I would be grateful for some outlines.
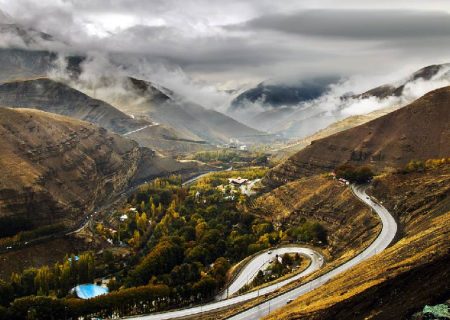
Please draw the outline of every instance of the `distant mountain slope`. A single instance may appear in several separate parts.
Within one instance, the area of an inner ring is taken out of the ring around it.
[[[39,45],[43,42],[48,41],[53,41],[53,37],[46,33],[36,30],[32,28],[25,27],[14,23],[0,23],[0,38],[7,34],[9,39],[2,39],[7,41],[9,40],[15,42],[7,43],[8,45],[12,45],[19,46],[20,44],[27,46]],[[17,40],[23,41],[21,43]]]
[[[271,185],[278,185],[290,180],[316,173],[331,171],[337,166],[344,163],[363,164],[369,164],[378,169],[401,166],[413,159],[424,159],[446,157],[450,156],[450,99],[450,87],[446,87],[431,92],[405,107],[357,127],[341,132],[320,140],[314,141],[310,145],[270,171],[265,182]]]
[[[406,86],[414,81],[421,79],[425,80],[429,80],[440,72],[441,72],[446,68],[450,67],[450,64],[442,64],[438,65],[431,65],[423,68],[415,72],[410,76],[406,79],[395,84],[385,84],[355,96],[355,97],[360,98],[376,97],[382,99],[390,96],[394,96],[398,97],[402,95],[404,90]]]
[[[199,105],[185,101],[169,90],[155,87],[151,82],[130,78],[127,86],[131,91],[121,96],[115,97],[114,104],[127,113],[138,115],[146,115],[158,122],[176,129],[187,136],[216,143],[220,143],[229,142],[230,139],[239,139],[245,141],[253,141],[265,136],[262,132],[255,130],[221,113],[214,110],[207,109]]]
[[[137,143],[108,132],[89,123],[66,117],[31,109],[18,109],[0,108],[0,217],[11,216],[19,216],[28,219],[36,226],[63,221],[73,225],[86,213],[115,195],[122,192],[129,186],[138,181],[166,173],[168,169],[152,151],[146,148],[140,148]]]
[[[336,82],[336,78],[328,77],[330,78],[319,78],[302,81],[302,82],[296,85],[280,84],[272,84],[264,82],[260,83],[255,87],[247,90],[237,96],[231,103],[231,109],[244,108],[250,103],[258,103],[267,108],[276,108],[282,106],[291,106],[317,98],[327,91],[329,85]]]
[[[50,46],[54,50],[58,47],[62,48],[67,45],[55,39],[49,34],[15,23],[13,19],[0,11],[0,82],[5,81],[22,79],[45,76],[57,58],[57,54],[49,50]]]
[[[20,80],[45,76],[53,64],[57,56],[53,53],[43,50],[26,50],[17,48],[17,49],[0,48],[0,82],[15,80]]]
[[[117,133],[122,134],[140,128],[150,123],[140,120],[136,120],[103,101],[94,99],[62,83],[46,78],[38,78],[40,79],[9,82],[0,84],[0,105],[27,108],[34,108],[49,112],[68,116],[93,123]]]
[[[314,99],[300,101],[295,105],[284,104],[280,105],[265,102],[265,97],[262,90],[259,98],[253,101],[246,99],[248,108],[237,108],[231,104],[228,113],[244,123],[257,129],[266,131],[289,138],[304,138],[322,129],[336,121],[342,120],[352,114],[361,114],[368,110],[376,110],[378,106],[403,106],[413,101],[427,92],[450,84],[450,64],[440,64],[425,67],[400,80],[379,86],[362,93],[348,93],[341,96],[331,90],[329,94],[325,91]],[[284,87],[285,96],[295,95],[297,88]],[[340,84],[336,84],[335,87],[339,93]]]
[[[283,146],[272,151],[275,157],[279,159],[285,159],[297,152],[308,146],[313,141],[321,139],[330,136],[334,134],[357,126],[368,122],[382,116],[394,111],[400,108],[400,106],[395,106],[374,111],[368,114],[351,116],[342,120],[333,123],[327,127],[303,139],[293,142],[292,142],[285,146]]]
[[[154,149],[164,154],[176,154],[187,151],[208,148],[205,144],[190,140],[174,130],[145,119],[135,119],[103,101],[95,99],[63,83],[46,78],[7,82],[0,85],[0,106],[10,106],[24,108],[33,108],[66,116],[90,122],[116,133],[125,134],[127,138],[135,139],[142,146]]]

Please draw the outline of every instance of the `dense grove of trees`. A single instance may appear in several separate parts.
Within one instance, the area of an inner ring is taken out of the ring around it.
[[[199,152],[194,155],[193,159],[198,160],[204,162],[214,162],[218,161],[225,162],[236,162],[248,159],[249,155],[247,152],[241,152],[232,150],[222,149],[224,150],[208,151],[203,151]]]
[[[234,163],[238,163],[242,162],[251,163],[254,165],[266,165],[269,163],[267,154],[260,152],[256,152],[242,151],[226,149],[220,149],[222,150],[208,151],[202,151],[195,154],[192,158],[193,159],[208,163],[227,163],[229,164]]]
[[[120,316],[139,313],[146,313],[162,309],[170,302],[170,291],[168,287],[163,285],[148,285],[135,288],[126,289],[90,299],[86,300],[74,299],[58,299],[53,297],[43,296],[29,296],[16,299],[8,309],[0,306],[0,320],[44,319],[65,319],[83,317],[88,318],[95,317],[110,318],[114,316],[121,315]]]
[[[242,195],[230,198],[216,187],[221,184],[228,184],[227,178],[237,175],[251,180],[263,176],[267,169],[253,168],[237,172],[232,171],[210,174],[189,187],[184,187],[179,176],[156,180],[142,186],[128,200],[124,208],[114,214],[117,220],[116,231],[109,225],[98,224],[95,229],[101,235],[123,244],[127,243],[134,252],[126,261],[126,268],[119,270],[109,267],[116,257],[106,251],[102,256],[104,272],[115,270],[115,280],[110,283],[111,294],[87,300],[66,298],[68,290],[77,284],[91,282],[94,278],[94,259],[92,253],[82,254],[77,262],[74,257],[52,267],[45,266],[39,269],[29,269],[20,274],[14,274],[9,282],[0,282],[0,304],[9,309],[0,308],[0,320],[3,312],[10,319],[20,319],[26,314],[41,319],[60,319],[66,317],[102,317],[121,316],[154,311],[204,301],[214,296],[225,285],[226,275],[231,265],[256,252],[275,245],[287,237],[300,241],[321,240],[326,239],[326,233],[320,225],[305,221],[300,225],[286,231],[274,228],[273,224],[241,209],[242,205],[247,199]],[[120,220],[124,213],[128,218]]]
[[[317,222],[303,221],[300,225],[289,228],[285,233],[294,240],[298,242],[309,242],[313,241],[316,243],[320,241],[323,244],[327,242],[327,233],[325,228]]]
[[[280,232],[273,230],[273,225],[250,214],[241,212],[237,208],[239,197],[233,200],[225,198],[223,192],[216,189],[216,185],[228,183],[227,178],[238,174],[247,178],[256,178],[262,176],[266,171],[256,168],[242,172],[215,173],[205,177],[189,188],[183,188],[177,179],[158,180],[141,188],[129,201],[130,205],[138,209],[136,216],[144,214],[151,219],[150,236],[144,247],[146,254],[129,273],[122,283],[129,287],[150,284],[163,284],[169,286],[180,301],[191,302],[209,298],[223,286],[226,274],[231,264],[238,261],[255,252],[280,242]],[[135,218],[131,218],[124,233],[131,237],[136,227]]]
[[[78,259],[75,259],[75,256],[67,257],[63,263],[56,263],[53,267],[45,266],[37,269],[33,268],[27,269],[20,273],[13,273],[9,282],[0,281],[0,305],[6,306],[16,298],[32,295],[52,295],[60,297],[65,297],[76,284],[92,282],[94,279],[94,257],[92,253],[88,252],[80,255]]]
[[[367,182],[373,178],[374,174],[369,166],[354,166],[349,164],[345,164],[340,166],[335,169],[335,173],[337,178],[343,178],[351,182],[362,183]]]

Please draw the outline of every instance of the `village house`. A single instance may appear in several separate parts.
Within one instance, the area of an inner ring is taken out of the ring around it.
[[[229,183],[237,186],[240,186],[247,183],[248,181],[248,179],[244,179],[244,178],[239,177],[237,178],[230,178],[228,179]]]

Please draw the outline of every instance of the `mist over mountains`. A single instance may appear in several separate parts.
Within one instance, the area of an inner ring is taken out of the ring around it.
[[[225,143],[231,139],[240,139],[245,143],[266,141],[270,134],[283,139],[302,138],[348,116],[364,114],[382,108],[405,105],[429,91],[449,84],[447,65],[436,65],[409,75],[405,72],[395,83],[382,84],[380,77],[362,79],[362,76],[334,73],[325,77],[291,72],[289,81],[284,80],[282,74],[253,86],[234,85],[233,90],[227,90],[193,78],[175,65],[135,53],[90,51],[74,43],[70,44],[44,32],[14,22],[12,18],[2,12],[0,60],[2,64],[1,81],[43,76],[63,82],[94,98],[103,100],[131,116],[146,117],[151,121],[164,124],[178,133],[182,139]],[[139,91],[130,79],[143,80],[139,86],[145,83],[146,89]],[[217,124],[229,123],[223,127]]]

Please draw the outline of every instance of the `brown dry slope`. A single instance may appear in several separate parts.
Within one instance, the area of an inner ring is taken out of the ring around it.
[[[328,243],[326,249],[330,254],[331,259],[351,257],[364,248],[367,244],[375,238],[380,230],[380,225],[379,221],[368,208],[355,198],[349,188],[330,178],[318,176],[313,176],[289,183],[273,190],[255,200],[255,206],[260,214],[273,221],[285,224],[289,226],[296,225],[303,219],[318,222],[327,229],[327,239]]]
[[[450,166],[447,164],[422,173],[392,174],[378,178],[372,191],[399,220],[403,238],[390,248],[331,280],[323,286],[306,295],[300,297],[291,304],[267,317],[274,320],[295,319],[406,319],[415,311],[422,308],[426,304],[434,304],[449,298],[450,286],[448,279],[450,275],[450,195]]]
[[[94,99],[60,82],[55,81],[48,78],[39,78],[26,80],[7,82],[0,85],[0,105],[8,107],[31,108],[38,109],[44,111],[72,117],[81,120],[90,122],[117,133],[122,134],[142,127],[149,124],[147,121],[133,119],[133,118],[110,105],[100,100]]]
[[[135,181],[145,179],[179,169],[173,160],[160,159],[149,149],[139,147],[137,143],[108,132],[89,123],[57,115],[29,109],[16,109],[0,108],[0,217],[15,215],[27,218],[36,226],[58,222],[75,223],[85,211],[91,210],[116,194],[122,192]]]
[[[431,92],[407,106],[384,116],[359,126],[313,142],[307,147],[291,157],[285,162],[271,170],[266,180],[267,184],[275,186],[306,176],[321,172],[331,171],[340,164],[349,163],[358,165],[369,164],[378,169],[401,166],[413,159],[424,159],[445,157],[450,155],[450,87],[446,87]]]
[[[148,117],[136,119],[101,100],[95,99],[63,83],[47,78],[36,78],[38,79],[18,80],[0,84],[0,106],[37,109],[62,115],[89,122],[119,134],[125,134],[133,132],[126,137],[137,141],[141,146],[151,148],[163,154],[175,154],[206,149],[210,146],[200,141],[195,141],[171,128],[152,122]]]
[[[318,131],[315,133],[307,137],[289,144],[280,148],[273,150],[274,155],[272,156],[276,159],[284,160],[308,146],[313,141],[327,137],[337,133],[363,124],[385,115],[396,110],[402,106],[395,106],[374,111],[370,113],[362,115],[357,115],[351,116],[339,121],[333,123],[327,127]]]

